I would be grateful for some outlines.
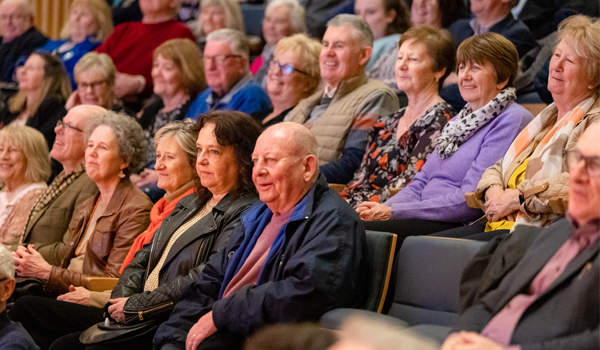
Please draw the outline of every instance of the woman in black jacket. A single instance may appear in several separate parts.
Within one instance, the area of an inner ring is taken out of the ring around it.
[[[144,314],[143,310],[162,308],[166,319],[173,304],[177,302],[183,289],[202,270],[204,261],[227,244],[230,233],[240,221],[242,213],[257,200],[251,178],[252,168],[251,156],[261,128],[244,113],[228,111],[217,111],[208,114],[198,122],[199,134],[196,146],[198,150],[196,168],[199,176],[195,194],[184,197],[155,234],[151,242],[139,251],[132,262],[126,267],[111,295],[106,310],[113,322],[122,322],[131,315],[146,320],[153,317],[149,314]],[[141,334],[95,344],[87,347],[79,342],[81,332],[99,322],[104,321],[103,309],[36,297],[23,297],[12,307],[10,316],[13,320],[21,322],[41,348],[62,349],[147,349],[152,347],[152,339],[157,326],[164,320],[158,319],[155,327],[150,327]]]

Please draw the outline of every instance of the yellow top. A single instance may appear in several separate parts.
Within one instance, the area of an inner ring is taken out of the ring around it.
[[[525,172],[528,162],[530,158],[528,156],[524,161],[513,173],[509,179],[507,188],[512,189],[517,189],[517,186],[523,181]],[[506,220],[502,220],[495,222],[487,222],[485,232],[496,230],[500,230],[504,229],[509,230],[513,228],[514,222]]]

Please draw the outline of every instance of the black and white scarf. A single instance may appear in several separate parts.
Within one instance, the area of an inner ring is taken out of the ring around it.
[[[454,119],[450,121],[446,124],[437,140],[436,148],[439,156],[443,159],[449,157],[455,153],[461,145],[474,135],[477,131],[499,115],[503,113],[508,105],[516,98],[516,90],[513,86],[503,90],[487,104],[475,111],[472,111],[471,105],[467,103]]]

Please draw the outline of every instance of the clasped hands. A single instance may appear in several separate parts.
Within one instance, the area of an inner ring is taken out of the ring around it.
[[[49,279],[50,274],[52,267],[49,263],[47,263],[40,253],[36,251],[33,245],[28,245],[27,247],[19,246],[16,251],[12,253],[13,260],[15,265],[15,271],[18,277],[33,277],[45,280]]]
[[[356,210],[359,215],[363,221],[383,221],[392,219],[392,212],[391,207],[375,202],[363,202],[357,206]]]
[[[509,221],[515,221],[516,215],[520,208],[519,194],[520,194],[519,190],[508,189],[504,190],[499,186],[492,186],[485,193],[486,198],[485,203],[485,214],[489,222],[496,222],[504,218]]]

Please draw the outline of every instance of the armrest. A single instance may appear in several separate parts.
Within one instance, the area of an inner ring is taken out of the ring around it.
[[[112,290],[116,285],[119,279],[118,278],[104,277],[86,277],[86,286],[90,291],[103,292],[107,290]]]
[[[344,184],[335,184],[331,183],[330,182],[329,187],[333,189],[337,192],[340,193],[344,190],[345,186]]]
[[[400,190],[399,188],[390,188],[390,198],[397,194]]]
[[[372,318],[372,319],[396,323],[403,322],[394,317],[370,311],[359,309],[343,308],[340,308],[329,311],[322,315],[319,321],[321,327],[332,330],[341,330],[344,322],[350,317],[355,316],[359,316]]]

